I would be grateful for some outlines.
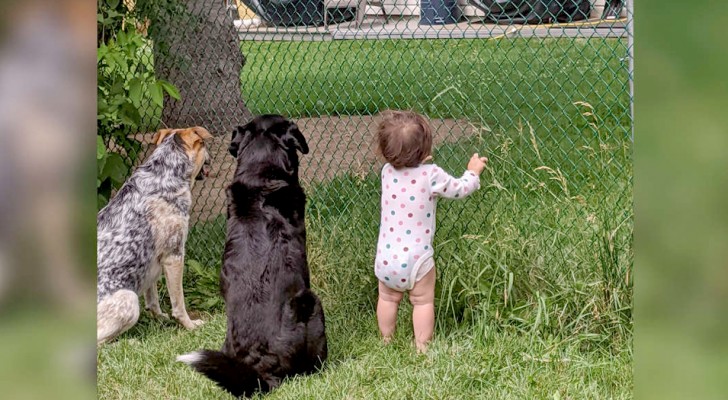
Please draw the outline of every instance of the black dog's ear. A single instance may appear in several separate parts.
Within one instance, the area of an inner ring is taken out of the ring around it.
[[[285,146],[289,148],[294,147],[303,154],[308,154],[309,148],[305,138],[297,126],[298,125],[291,123],[286,131],[281,137],[281,139]]]
[[[240,143],[245,135],[249,132],[249,124],[243,126],[238,126],[233,130],[232,135],[231,142],[229,146],[229,152],[233,157],[237,158],[238,148],[239,150]]]

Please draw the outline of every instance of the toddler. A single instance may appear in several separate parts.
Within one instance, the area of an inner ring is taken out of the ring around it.
[[[429,125],[424,117],[413,112],[397,111],[384,112],[377,131],[378,149],[387,162],[382,169],[381,221],[375,264],[375,274],[379,281],[379,297],[377,307],[378,326],[385,342],[389,342],[395,330],[398,307],[405,291],[409,291],[409,299],[414,308],[412,317],[417,350],[424,353],[434,331],[434,307],[435,273],[432,243],[435,226],[435,205],[438,197],[456,199],[466,197],[480,187],[479,177],[488,159],[474,154],[467,165],[467,169],[461,178],[453,178],[435,164],[423,164],[431,158],[432,134]]]

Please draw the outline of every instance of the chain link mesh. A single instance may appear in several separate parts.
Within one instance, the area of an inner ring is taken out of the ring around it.
[[[538,306],[542,300],[561,325],[577,332],[614,332],[614,325],[631,322],[632,153],[630,9],[620,1],[471,1],[409,0],[361,1],[311,0],[233,2],[184,0],[174,20],[151,21],[150,42],[167,44],[165,51],[147,52],[157,74],[180,88],[182,100],[165,99],[165,108],[148,111],[146,131],[153,132],[162,123],[171,127],[202,125],[218,136],[210,144],[212,175],[195,186],[187,257],[207,266],[219,266],[225,237],[225,189],[236,166],[226,150],[233,127],[247,122],[253,114],[280,113],[297,121],[312,151],[302,158],[301,177],[308,194],[309,256],[313,265],[329,263],[339,269],[362,269],[369,274],[345,275],[348,284],[375,287],[371,270],[379,223],[379,174],[382,163],[376,156],[373,138],[377,113],[386,109],[412,109],[430,117],[435,135],[434,161],[453,175],[461,174],[470,155],[476,151],[491,158],[478,193],[463,201],[440,201],[437,221],[436,262],[443,265],[438,311],[461,321],[480,311],[516,326],[530,318],[519,307],[523,298]],[[128,152],[130,165],[140,162],[150,149],[145,144]],[[581,328],[578,314],[591,313],[602,328]],[[346,265],[338,265],[333,253],[345,253]],[[148,143],[150,134],[136,134],[140,142]],[[458,273],[459,265],[469,266],[469,274]],[[314,276],[324,292],[328,283]],[[597,300],[584,294],[598,291]]]

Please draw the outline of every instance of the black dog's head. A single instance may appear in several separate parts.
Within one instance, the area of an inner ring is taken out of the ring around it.
[[[284,170],[289,176],[297,173],[299,162],[297,151],[307,155],[309,150],[306,140],[295,123],[279,115],[262,115],[255,118],[246,125],[237,127],[234,131],[229,149],[230,154],[238,159],[238,169],[257,166],[267,173],[275,174]]]

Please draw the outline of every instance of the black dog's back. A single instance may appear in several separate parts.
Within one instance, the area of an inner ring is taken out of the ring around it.
[[[228,189],[228,226],[221,278],[221,290],[225,299],[228,322],[226,338],[221,352],[205,350],[178,357],[179,361],[187,363],[236,396],[268,391],[278,386],[286,376],[315,372],[327,357],[324,315],[320,300],[311,290],[309,272],[306,256],[305,222],[304,217],[305,195],[298,181],[298,151],[307,152],[305,140],[293,123],[279,117],[264,116],[239,129],[231,145],[231,152],[239,159],[234,180]]]

